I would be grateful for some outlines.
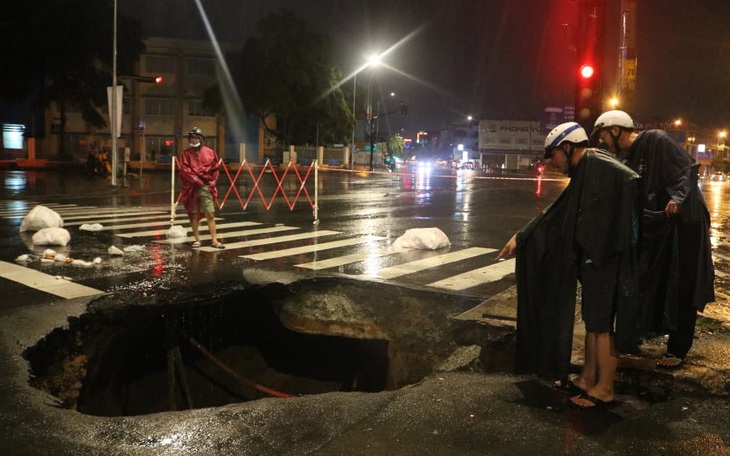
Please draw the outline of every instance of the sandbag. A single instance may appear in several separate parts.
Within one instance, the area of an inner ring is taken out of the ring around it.
[[[20,232],[37,231],[46,228],[59,228],[63,227],[63,218],[56,212],[43,205],[37,205],[24,218],[20,227]]]
[[[183,226],[179,225],[174,225],[166,232],[166,236],[167,238],[172,239],[183,238],[187,236],[187,231]]]
[[[70,241],[70,234],[66,229],[60,228],[53,227],[49,228],[44,228],[36,232],[32,237],[32,241],[34,245],[51,245],[66,246]]]
[[[448,247],[451,245],[447,236],[439,228],[415,228],[408,230],[401,236],[394,241],[393,247],[397,249],[413,249],[436,250]]]

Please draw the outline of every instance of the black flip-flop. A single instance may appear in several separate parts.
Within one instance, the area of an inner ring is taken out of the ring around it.
[[[597,410],[607,408],[611,408],[617,404],[615,400],[609,401],[604,401],[585,392],[579,394],[577,398],[587,400],[594,405],[582,405],[575,402],[571,399],[569,405],[574,408],[580,410]]]
[[[572,380],[568,379],[562,380],[557,380],[553,382],[552,386],[553,388],[566,393],[570,396],[574,396],[586,393],[586,391],[575,384]]]
[[[684,359],[671,354],[667,353],[657,362],[656,367],[660,369],[671,370],[675,370],[679,369],[683,366],[685,361]],[[671,364],[661,364],[662,361],[671,362]]]

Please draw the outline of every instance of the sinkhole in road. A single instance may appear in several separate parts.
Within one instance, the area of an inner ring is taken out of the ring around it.
[[[117,293],[92,300],[84,314],[69,319],[67,327],[55,329],[24,353],[31,367],[31,385],[56,396],[64,407],[97,416],[132,416],[165,411],[218,406],[270,397],[284,398],[331,392],[373,392],[396,389],[423,379],[459,347],[453,339],[452,316],[476,305],[474,299],[353,280],[333,279],[310,279],[287,284],[274,283],[265,285],[217,284],[154,293]]]

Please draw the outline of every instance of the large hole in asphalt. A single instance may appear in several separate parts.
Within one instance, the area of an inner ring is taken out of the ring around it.
[[[217,406],[269,397],[285,397],[339,391],[372,392],[395,389],[421,380],[460,348],[453,338],[453,316],[479,304],[476,299],[368,282],[328,278],[269,285],[211,284],[201,287],[149,293],[120,292],[92,300],[85,314],[69,319],[67,328],[57,328],[24,353],[31,366],[31,385],[57,397],[63,406],[87,414],[103,416],[138,415],[164,411]]]

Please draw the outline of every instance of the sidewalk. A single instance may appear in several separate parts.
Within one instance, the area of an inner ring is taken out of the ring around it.
[[[676,370],[656,369],[656,360],[665,353],[666,335],[646,340],[641,346],[639,354],[621,356],[617,376],[618,389],[623,386],[658,392],[668,396],[676,393],[721,396],[730,396],[730,311],[728,307],[726,297],[718,294],[718,302],[710,303],[698,319],[694,343],[683,367]],[[454,318],[463,326],[463,331],[471,336],[475,343],[474,334],[492,339],[499,339],[514,332],[516,325],[517,294],[515,286],[487,300],[480,305]],[[578,309],[574,334],[572,365],[576,374],[582,365],[583,348],[585,332]],[[502,364],[497,360],[491,360],[496,364]]]

